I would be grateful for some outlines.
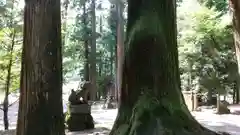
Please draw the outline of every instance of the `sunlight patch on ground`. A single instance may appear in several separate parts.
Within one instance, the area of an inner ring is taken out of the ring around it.
[[[213,114],[213,110],[205,110],[202,112],[192,112],[193,116],[204,126],[211,129],[212,130],[219,131],[223,131],[231,133],[233,135],[240,135],[240,119],[239,115],[219,115]],[[93,105],[92,108],[92,115],[94,119],[95,124],[95,128],[94,130],[90,130],[79,132],[67,132],[67,134],[65,135],[96,135],[98,132],[98,135],[107,135],[112,127],[113,124],[117,114],[117,109],[113,109],[107,110],[102,109],[102,105],[97,104],[99,105]],[[10,129],[15,129],[16,125],[18,106],[18,102],[9,108],[9,113]],[[1,110],[0,115],[0,130],[3,130],[3,113]],[[12,134],[6,134],[9,135],[14,135]]]

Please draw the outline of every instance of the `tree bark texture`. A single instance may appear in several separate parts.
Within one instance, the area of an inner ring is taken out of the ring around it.
[[[20,85],[20,99],[18,116],[17,131],[17,135],[64,135],[64,123],[62,99],[62,59],[61,32],[60,4],[60,0],[25,0],[24,17],[24,36],[22,58],[21,80]]]
[[[180,85],[179,65],[178,61],[176,19],[176,4],[175,0],[128,0],[128,12],[127,35],[127,42],[122,75],[122,83],[119,112],[110,135],[217,135],[217,134],[201,126],[192,116],[186,106],[181,92]]]
[[[116,73],[117,81],[117,88],[116,86],[117,94],[117,100],[120,99],[121,92],[120,88],[121,90],[122,76],[122,72],[124,53],[124,26],[123,13],[124,5],[121,1],[117,1],[116,7],[117,9],[117,17],[118,15],[117,20],[117,75]]]
[[[236,102],[239,103],[239,99],[240,83],[240,34],[239,36],[240,32],[240,1],[238,0],[229,0],[229,5],[231,6],[229,6],[233,16],[232,20],[233,24],[234,37],[234,41],[236,53],[238,68],[238,74],[239,74],[237,79],[238,83],[236,84],[238,84],[237,88],[238,86],[237,93],[238,93],[237,97],[238,97]]]

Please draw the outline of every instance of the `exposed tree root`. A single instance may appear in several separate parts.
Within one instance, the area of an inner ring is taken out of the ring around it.
[[[123,116],[123,110],[119,110],[119,115],[114,126],[110,135],[221,135],[220,133],[216,133],[204,127],[197,122],[186,108],[186,105],[174,104],[169,104],[173,102],[169,102],[165,99],[154,98],[147,96],[142,96],[139,100],[133,109],[131,116],[127,121],[127,116]],[[226,134],[221,134],[224,135]]]

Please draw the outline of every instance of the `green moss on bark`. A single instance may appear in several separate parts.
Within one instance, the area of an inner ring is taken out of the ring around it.
[[[117,118],[110,135],[215,135],[217,134],[203,127],[192,117],[185,104],[181,93],[177,46],[176,19],[176,15],[175,0],[128,0],[128,12],[127,39],[127,45],[125,48],[125,52],[123,68],[122,88],[121,91],[120,106]]]
[[[138,101],[134,107],[132,111],[132,115],[128,122],[125,123],[127,124],[121,124],[116,130],[112,132],[112,135],[217,135],[217,134],[206,129],[201,126],[190,114],[191,113],[185,113],[189,111],[183,111],[183,109],[180,104],[172,105],[169,104],[166,99],[163,98],[161,99],[151,94],[145,94],[140,97]]]

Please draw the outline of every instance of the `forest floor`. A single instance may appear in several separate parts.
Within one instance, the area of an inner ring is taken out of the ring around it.
[[[213,110],[209,109],[207,109],[200,112],[192,112],[192,113],[199,122],[206,127],[212,129],[210,130],[219,131],[224,131],[229,133],[233,135],[240,135],[240,119],[239,115],[227,114],[229,115],[217,115],[213,113]],[[114,122],[115,118],[117,114],[117,109],[103,110],[101,104],[97,104],[92,106],[92,116],[94,117],[95,125],[96,128],[94,130],[90,130],[81,132],[67,132],[67,134],[65,135],[107,135],[109,132]],[[18,103],[15,103],[17,104],[11,106],[9,111],[10,127],[11,129],[15,129],[16,123],[17,113]],[[0,135],[14,135],[14,130],[10,131],[4,132],[0,132]],[[2,130],[3,129],[2,112],[0,114],[0,130]]]

